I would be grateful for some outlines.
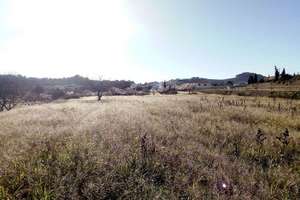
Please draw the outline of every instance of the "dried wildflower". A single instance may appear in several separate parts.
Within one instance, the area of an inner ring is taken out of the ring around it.
[[[234,148],[234,152],[233,152],[236,157],[239,157],[241,153],[240,147],[238,143],[235,143],[233,144]]]
[[[282,144],[287,145],[289,144],[289,130],[287,129],[282,133],[281,134],[281,135],[276,137]]]
[[[264,139],[265,141],[267,137],[265,135],[260,128],[259,130],[258,128],[258,131],[256,135],[256,140],[257,144],[258,144],[262,145],[264,141]]]
[[[141,152],[144,159],[147,155],[147,143],[146,145],[147,139],[147,134],[143,135],[143,137],[141,139],[141,143],[140,141],[141,145]]]
[[[150,155],[154,154],[155,150],[155,145],[152,139],[150,137],[149,139],[146,133],[141,139],[140,143],[141,145],[141,153],[143,158],[145,159],[149,157]]]

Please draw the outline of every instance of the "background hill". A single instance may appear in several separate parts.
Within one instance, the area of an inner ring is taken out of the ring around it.
[[[103,91],[107,91],[111,88],[115,88],[124,89],[132,87],[138,90],[142,90],[143,88],[147,88],[148,90],[153,89],[157,90],[159,88],[160,82],[153,82],[149,83],[137,84],[133,81],[127,80],[100,80],[92,80],[88,78],[77,75],[72,77],[64,78],[28,78],[24,76],[18,75],[0,75],[0,83],[4,84],[8,83],[18,85],[22,91],[28,91],[33,90],[36,86],[42,87],[47,90],[56,89],[61,89],[65,91],[70,91],[85,90],[96,91],[99,87]],[[254,75],[254,73],[244,72],[246,73],[238,74],[235,78],[221,79],[211,79],[195,77],[188,79],[178,79],[166,81],[176,85],[180,85],[188,83],[207,84],[213,86],[227,85],[229,81],[233,84],[246,84],[250,76]],[[265,78],[261,75],[258,75],[259,79]]]
[[[43,87],[45,89],[54,89],[58,88],[66,91],[83,90],[87,90],[96,91],[101,86],[101,90],[105,91],[112,87],[116,87],[122,89],[130,87],[134,82],[125,80],[116,80],[112,81],[108,80],[92,80],[85,77],[79,76],[81,75],[76,75],[72,77],[64,78],[58,78],[54,79],[50,78],[28,78],[24,76],[18,75],[0,75],[0,83],[4,84],[8,83],[18,85],[22,91],[28,91],[33,89],[37,86]]]
[[[179,85],[189,83],[208,84],[215,85],[225,85],[229,83],[227,82],[231,82],[233,84],[247,84],[250,76],[254,76],[256,74],[254,73],[249,72],[245,72],[235,76],[234,78],[220,79],[211,79],[195,77],[188,79],[180,79],[170,80],[173,81]],[[259,80],[262,79],[264,79],[264,76],[259,74],[257,74]]]
[[[46,99],[69,98],[77,98],[83,96],[95,95],[98,90],[107,95],[143,95],[148,94],[153,91],[162,91],[164,84],[168,89],[172,88],[181,91],[198,91],[214,93],[228,93],[228,88],[231,88],[229,94],[247,95],[251,96],[255,95],[264,96],[290,97],[295,96],[295,92],[298,92],[300,87],[300,76],[298,75],[290,76],[292,79],[284,80],[280,80],[276,82],[262,75],[249,72],[245,72],[235,76],[234,78],[220,79],[211,79],[195,77],[187,79],[174,79],[162,82],[138,83],[128,80],[94,80],[78,75],[66,78],[29,78],[19,75],[0,75],[0,94],[7,90],[12,90],[20,96],[24,97],[32,101],[36,101],[43,93]],[[264,83],[248,84],[249,77],[253,76],[256,75],[259,81],[264,79]]]

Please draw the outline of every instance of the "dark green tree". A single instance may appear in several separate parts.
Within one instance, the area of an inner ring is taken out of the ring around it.
[[[275,81],[278,81],[280,76],[279,70],[278,69],[276,65],[275,68]]]
[[[250,75],[248,79],[248,84],[253,84],[254,83],[254,79],[252,75]]]
[[[256,83],[258,83],[258,78],[257,74],[254,74],[253,82]]]
[[[286,76],[286,72],[284,67],[281,74],[281,77],[285,77]]]
[[[164,89],[167,88],[167,84],[165,80],[163,83],[163,87]]]

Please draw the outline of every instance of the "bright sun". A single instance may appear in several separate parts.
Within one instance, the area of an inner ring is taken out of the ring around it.
[[[118,73],[125,73],[119,67],[129,65],[126,54],[126,48],[130,38],[134,30],[134,26],[130,21],[123,0],[36,0],[9,0],[7,22],[14,34],[0,49],[1,65],[13,69],[17,69],[19,73],[28,73],[33,76],[43,74],[49,76],[59,76],[59,70],[69,71],[71,75],[75,73],[82,74],[87,74],[87,69],[96,73],[105,73],[109,76]]]

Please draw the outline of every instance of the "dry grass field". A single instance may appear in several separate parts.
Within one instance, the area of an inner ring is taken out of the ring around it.
[[[210,95],[203,94],[193,95],[180,94],[176,96],[112,97],[104,97],[100,104],[95,98],[87,98],[30,106],[21,106],[8,112],[0,112],[0,199],[244,199],[300,199],[300,101],[258,97],[249,97]]]

